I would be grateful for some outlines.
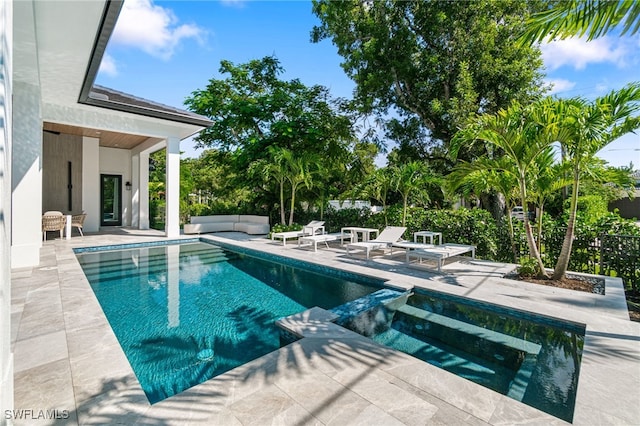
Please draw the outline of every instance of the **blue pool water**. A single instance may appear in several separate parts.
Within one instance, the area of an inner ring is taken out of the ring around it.
[[[585,331],[584,327],[502,307],[443,294],[421,290],[410,296],[397,294],[393,302],[376,304],[369,309],[354,315],[343,312],[338,322],[346,327],[365,335],[382,344],[401,351],[567,421],[572,421]]]
[[[76,254],[109,322],[150,402],[157,402],[279,348],[279,333],[274,323],[277,319],[316,306],[329,309],[378,290],[382,285],[382,281],[352,276],[348,279],[332,276],[331,271],[325,269],[323,274],[262,259],[200,242],[187,244],[172,244],[105,251],[85,250]]]

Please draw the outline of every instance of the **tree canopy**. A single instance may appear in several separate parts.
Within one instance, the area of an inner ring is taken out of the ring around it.
[[[229,61],[222,61],[219,71],[223,78],[211,79],[206,88],[195,91],[184,101],[190,110],[208,117],[215,121],[213,125],[199,134],[195,139],[197,147],[214,147],[226,162],[233,177],[231,185],[248,188],[254,191],[254,205],[273,207],[282,201],[275,194],[275,181],[267,188],[262,177],[255,173],[247,173],[252,164],[269,157],[270,149],[280,148],[300,157],[312,154],[319,158],[318,169],[328,169],[319,174],[325,178],[315,184],[330,187],[352,173],[357,177],[359,169],[371,169],[376,152],[366,149],[353,149],[358,142],[353,119],[343,107],[344,100],[332,98],[326,88],[319,85],[307,86],[297,79],[284,80],[280,77],[284,71],[276,57],[269,56],[237,65]]]
[[[458,2],[440,1],[344,1],[314,0],[313,11],[322,22],[312,30],[312,41],[331,39],[344,59],[342,65],[347,75],[356,82],[355,101],[362,112],[385,115],[393,111],[398,115],[389,121],[386,135],[414,154],[427,152],[429,147],[448,142],[471,114],[496,112],[514,100],[526,103],[539,95],[542,87],[540,70],[542,63],[538,48],[517,46],[515,35],[522,32],[531,8],[540,8],[539,3],[522,0]]]

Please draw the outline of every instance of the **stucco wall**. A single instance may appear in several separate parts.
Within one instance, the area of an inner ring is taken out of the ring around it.
[[[99,166],[100,174],[122,175],[122,226],[130,226],[131,222],[131,203],[132,191],[125,190],[125,182],[131,182],[131,152],[127,150],[103,147],[99,147]]]
[[[11,53],[12,39],[12,3],[2,1],[0,5],[0,149],[0,424],[4,424],[6,420],[4,415],[5,411],[13,409],[13,359],[11,349],[11,286],[10,274],[11,256],[11,183],[12,107],[11,103],[12,93],[12,57]]]

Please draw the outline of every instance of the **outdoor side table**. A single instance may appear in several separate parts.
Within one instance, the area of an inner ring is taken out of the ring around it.
[[[413,234],[414,236],[414,242],[418,243],[418,237],[422,237],[422,242],[423,244],[427,244],[427,237],[429,240],[429,244],[434,244],[434,237],[438,237],[438,245],[442,245],[442,233],[440,232],[426,231],[418,231]]]

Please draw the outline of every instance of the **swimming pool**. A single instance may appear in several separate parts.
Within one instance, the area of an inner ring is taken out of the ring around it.
[[[425,290],[416,290],[414,295],[397,295],[388,303],[377,304],[354,316],[342,311],[338,323],[368,337],[379,343],[407,353],[436,366],[489,388],[569,422],[573,416],[585,330],[584,326],[477,301]]]
[[[251,251],[238,252],[201,242],[192,242],[184,244],[159,244],[97,248],[77,249],[76,255],[91,286],[150,403],[157,402],[279,348],[279,332],[274,323],[277,319],[316,306],[329,309],[378,290],[383,286],[384,281],[327,269],[310,266],[306,269],[283,258],[276,262],[253,256]]]

